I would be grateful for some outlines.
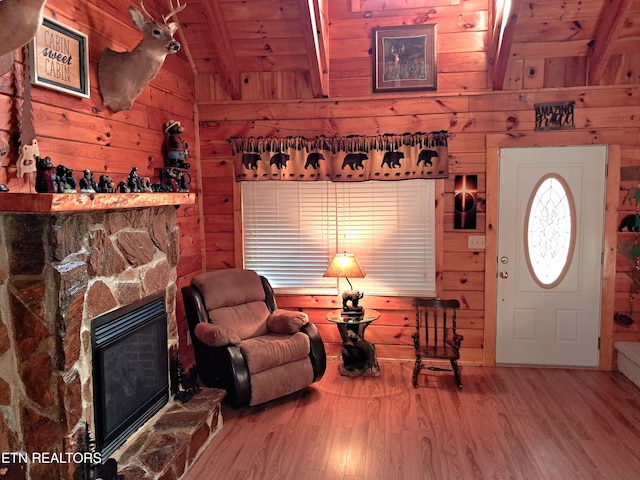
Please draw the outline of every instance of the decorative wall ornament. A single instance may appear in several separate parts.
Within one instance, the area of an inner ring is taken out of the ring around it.
[[[48,18],[44,18],[41,26],[31,43],[29,51],[32,71],[31,82],[35,85],[43,86],[55,90],[86,98],[90,97],[88,49],[87,36],[76,30]]]
[[[227,140],[231,146],[235,169],[236,181],[263,180],[282,180],[305,181],[321,180],[340,181],[395,180],[418,178],[445,178],[449,176],[448,155],[448,141],[451,135],[445,131],[426,133],[387,134],[374,136],[318,137],[311,139],[300,137],[234,137]]]
[[[574,118],[574,101],[560,103],[548,103],[534,104],[536,115],[536,119],[535,130],[552,130],[575,129]]]
[[[437,90],[437,53],[436,24],[431,24],[393,27],[381,27],[373,29],[374,59],[374,92],[417,91]]]
[[[144,37],[131,52],[117,52],[109,48],[102,51],[98,65],[98,74],[99,86],[104,105],[114,112],[129,110],[144,88],[155,78],[162,66],[168,54],[175,54],[181,47],[179,42],[174,39],[174,35],[179,27],[178,22],[168,22],[169,19],[184,9],[186,5],[177,0],[177,5],[173,6],[173,0],[168,0],[169,13],[162,17],[162,23],[155,20],[145,8],[142,0],[140,2],[141,11],[133,6],[129,7],[129,16],[136,27],[143,33]]]
[[[476,229],[478,181],[478,175],[456,175],[454,183],[454,229]]]
[[[28,43],[34,38],[42,22],[43,16],[43,12],[46,0],[4,0],[0,2],[0,19],[2,19],[2,27],[0,30],[0,76],[9,71],[15,59],[14,52]]]

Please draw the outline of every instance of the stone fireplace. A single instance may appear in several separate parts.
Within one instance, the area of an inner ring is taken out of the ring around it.
[[[54,462],[12,462],[5,455],[0,465],[18,478],[45,480],[72,479],[79,465],[64,459],[84,448],[86,423],[92,431],[94,425],[91,335],[92,319],[160,292],[164,295],[169,350],[177,349],[178,337],[175,314],[177,265],[179,256],[179,236],[174,205],[138,207],[39,212],[0,211],[0,453],[25,453],[31,461],[33,455],[53,455]],[[154,478],[140,474],[137,478]]]

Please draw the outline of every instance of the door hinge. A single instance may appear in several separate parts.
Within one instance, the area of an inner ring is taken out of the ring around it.
[[[601,348],[601,339],[602,338],[598,337],[597,345],[597,349],[600,350]]]
[[[609,165],[607,164],[609,163],[605,164],[605,178],[608,177],[608,171]]]

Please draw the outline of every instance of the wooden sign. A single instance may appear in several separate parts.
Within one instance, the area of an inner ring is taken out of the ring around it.
[[[35,37],[31,42],[29,50],[31,59],[31,83],[85,98],[90,98],[88,63],[88,51],[87,36],[71,28],[60,24],[45,17]]]
[[[575,129],[574,118],[574,101],[561,103],[546,103],[534,104],[536,116],[535,123],[535,130],[556,130]]]

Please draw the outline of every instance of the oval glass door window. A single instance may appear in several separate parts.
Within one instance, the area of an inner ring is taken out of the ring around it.
[[[541,178],[534,188],[530,197],[525,215],[525,255],[528,268],[537,284],[544,288],[551,288],[560,283],[568,271],[574,250],[576,230],[575,225],[575,205],[571,193],[565,180],[557,174],[550,174]]]

